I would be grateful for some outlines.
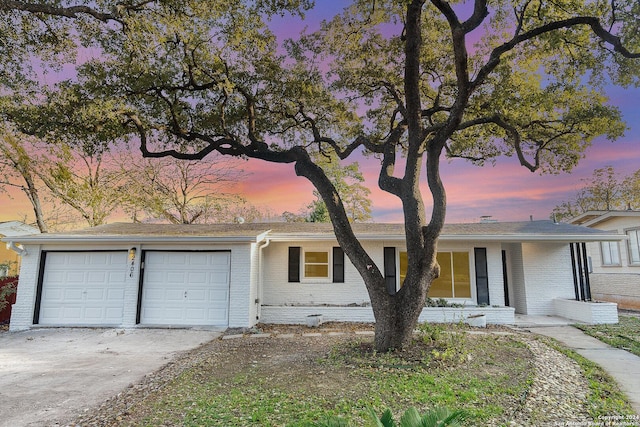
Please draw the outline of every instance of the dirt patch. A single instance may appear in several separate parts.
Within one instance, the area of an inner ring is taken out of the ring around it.
[[[422,343],[387,357],[376,356],[372,346],[373,325],[357,324],[324,324],[317,328],[298,326],[264,325],[250,331],[240,330],[227,331],[236,338],[214,340],[176,360],[138,384],[133,385],[98,408],[75,420],[75,424],[87,426],[158,425],[180,424],[193,405],[199,405],[196,395],[206,388],[211,394],[210,406],[220,404],[219,400],[247,387],[246,394],[257,384],[266,384],[266,389],[302,400],[310,396],[330,408],[344,404],[357,406],[356,402],[371,392],[371,372],[387,372],[391,375],[402,374],[412,375],[417,372],[459,369],[461,384],[472,378],[496,380],[496,388],[504,389],[526,384],[534,363],[534,357],[526,345],[513,345],[506,351],[497,355],[490,352],[490,342],[478,345],[475,352],[424,359],[426,355],[437,347]],[[522,404],[521,395],[500,394],[500,401],[492,400],[491,405],[511,408],[495,420],[495,425],[502,423]],[[501,336],[499,327],[489,330],[498,334],[469,334],[470,345],[491,336],[491,340],[512,340],[507,331]],[[389,399],[397,402],[398,408],[406,408],[415,404],[410,393],[396,395],[397,391],[389,390]],[[216,413],[216,421],[208,424],[206,419],[198,419],[198,423],[209,425],[263,425],[259,420],[225,423],[220,419],[223,415]],[[283,418],[266,424],[283,426],[287,417],[283,413]],[[177,399],[187,399],[173,408],[169,408]]]

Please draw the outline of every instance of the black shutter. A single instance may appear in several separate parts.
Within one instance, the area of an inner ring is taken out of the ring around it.
[[[301,247],[289,247],[288,268],[288,282],[300,282],[300,265]]]
[[[387,291],[390,295],[394,295],[396,292],[396,262],[395,247],[384,247],[384,272]]]
[[[487,255],[486,248],[474,248],[475,268],[477,295],[477,305],[489,305],[490,303],[489,297],[488,280]]]
[[[508,277],[507,258],[506,251],[502,249],[502,266],[503,270],[504,290],[505,306],[508,307],[510,306],[509,294]]]
[[[344,283],[345,279],[344,274],[344,253],[341,247],[333,247],[333,283]]]

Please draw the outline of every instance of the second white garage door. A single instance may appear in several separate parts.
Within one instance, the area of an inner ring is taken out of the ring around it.
[[[140,317],[140,323],[148,325],[213,326],[227,326],[228,320],[230,265],[230,252],[199,252],[147,251],[145,255]]]

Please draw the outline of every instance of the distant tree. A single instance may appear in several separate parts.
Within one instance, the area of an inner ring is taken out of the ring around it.
[[[627,177],[621,178],[611,165],[593,170],[591,178],[582,179],[583,185],[577,192],[572,200],[564,201],[553,209],[553,213],[558,220],[566,220],[591,210],[607,211],[612,210],[621,210],[640,205],[640,169]]]
[[[36,172],[39,167],[29,151],[30,145],[28,141],[30,137],[21,135],[6,125],[0,126],[0,191],[6,191],[6,187],[11,187],[18,188],[25,194],[31,205],[35,215],[37,225],[41,233],[48,233],[48,227],[45,218],[45,214],[40,194],[40,189],[37,184],[37,176]]]
[[[3,110],[24,125],[24,130],[42,137],[57,137],[64,133],[87,143],[109,140],[114,134],[138,141],[144,156],[201,160],[213,153],[294,165],[296,174],[312,183],[326,205],[337,240],[367,287],[376,323],[375,347],[379,351],[401,348],[410,341],[430,287],[441,271],[436,258],[438,240],[446,219],[447,197],[440,173],[446,158],[463,158],[482,165],[510,155],[531,172],[571,171],[595,136],[605,134],[613,140],[625,130],[618,109],[608,104],[604,82],[628,86],[640,83],[640,12],[637,0],[590,0],[556,1],[506,0],[459,2],[440,0],[355,0],[345,3],[345,11],[324,22],[318,31],[280,45],[267,24],[271,14],[302,14],[312,6],[310,1],[163,0],[135,2],[108,0],[92,3],[1,1],[3,46],[35,47],[37,35],[52,33],[58,39],[95,49],[99,54],[79,64],[69,81],[43,89]],[[378,186],[402,204],[408,262],[404,283],[399,290],[388,287],[382,267],[358,239],[338,191],[315,157],[319,153],[334,154],[342,160],[362,151],[380,160]]]
[[[134,221],[160,220],[176,224],[211,223],[220,222],[233,222],[234,218],[242,217],[246,220],[253,220],[260,215],[256,208],[251,207],[242,197],[224,190],[245,176],[239,166],[239,162],[226,159],[209,159],[205,162],[185,161],[171,158],[157,159],[144,159],[131,153],[124,153],[119,159],[120,169],[127,182],[122,186],[122,193],[125,200],[126,208]],[[144,215],[141,219],[140,212]]]
[[[341,165],[337,155],[321,157],[315,162],[321,166],[334,186],[344,205],[348,217],[351,222],[364,222],[372,220],[371,209],[371,201],[370,197],[371,190],[363,185],[364,177],[360,171],[358,161],[347,165]],[[329,213],[325,204],[318,190],[314,190],[315,201],[309,206],[312,216],[318,219],[325,219],[321,222],[330,222]]]
[[[335,187],[345,207],[346,212],[350,222],[366,222],[372,220],[371,207],[372,203],[370,197],[371,190],[360,183],[364,182],[363,176],[359,169],[359,163],[355,162],[345,166],[340,165],[339,159],[335,156],[330,157],[320,155],[316,161],[323,169]],[[319,192],[314,189],[313,194],[315,198],[307,207],[307,211],[303,211],[297,216],[302,216],[300,220],[308,222],[329,222],[331,221],[328,209]],[[289,213],[288,222],[300,222]]]
[[[622,183],[622,196],[628,208],[636,209],[640,209],[640,169],[631,174],[625,177]]]

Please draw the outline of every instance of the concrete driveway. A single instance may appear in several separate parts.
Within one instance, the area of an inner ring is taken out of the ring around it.
[[[0,426],[12,427],[21,426],[52,426],[71,419],[85,410],[101,403],[133,383],[139,381],[143,376],[160,368],[182,352],[194,348],[219,336],[221,331],[184,329],[96,329],[55,328],[32,330],[18,333],[0,332]]]

